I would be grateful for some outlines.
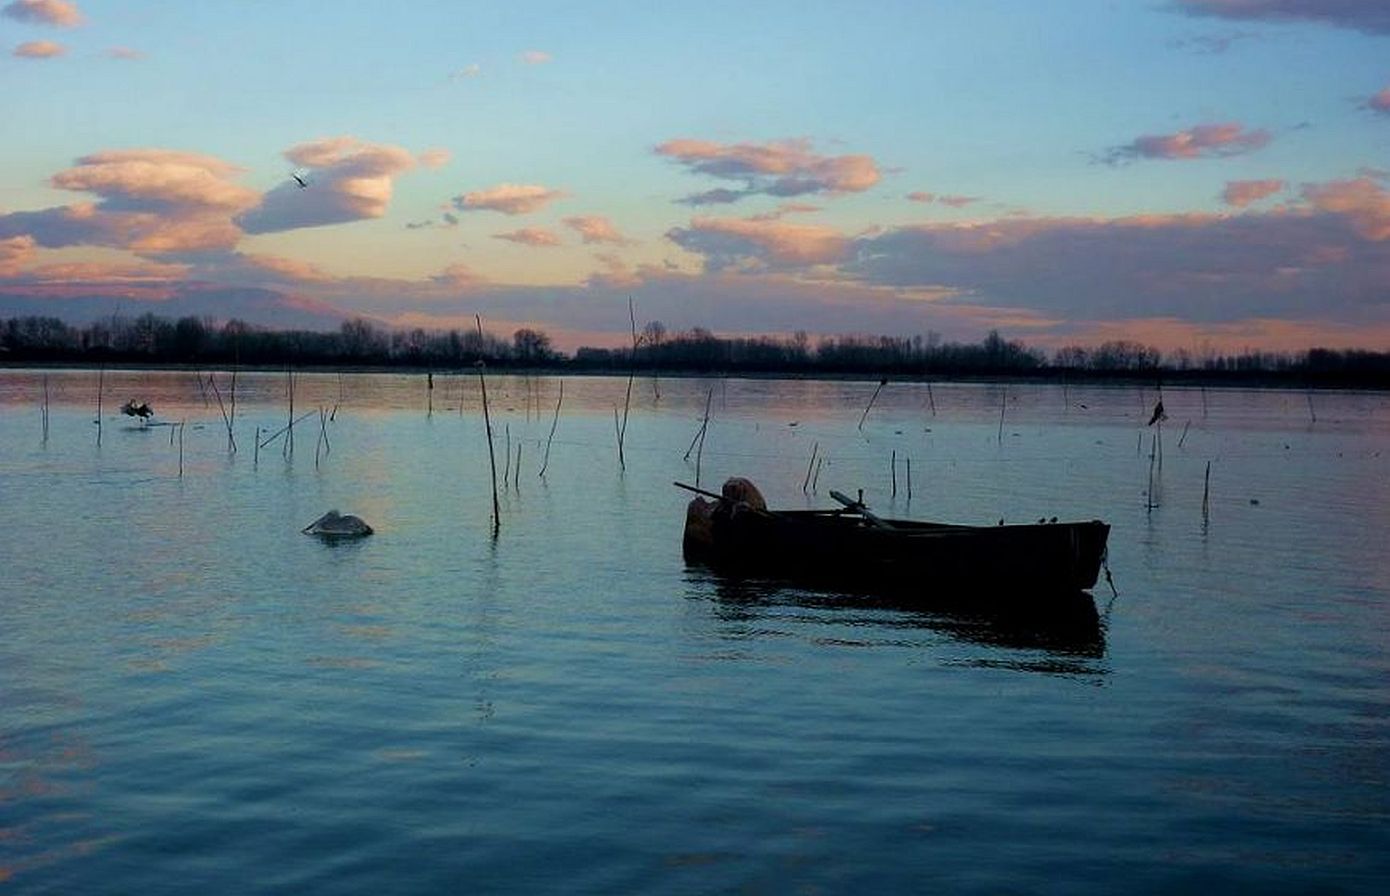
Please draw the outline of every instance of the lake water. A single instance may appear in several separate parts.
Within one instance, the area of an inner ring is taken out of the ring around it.
[[[96,443],[97,372],[50,371],[48,440],[42,440],[43,373],[0,371],[0,890],[18,893],[1057,893],[1381,893],[1390,865],[1390,395],[1166,388],[1162,463],[1150,462],[1152,388],[890,382],[859,426],[877,382],[679,379],[636,380],[620,469],[612,413],[623,404],[626,378],[567,378],[545,479],[538,477],[560,379],[490,376],[502,518],[494,541],[486,444],[476,377],[436,376],[431,415],[424,376],[303,374],[296,379],[295,415],[324,406],[297,427],[294,451],[252,445],[287,422],[284,374],[239,374],[233,455],[216,399],[193,373],[105,372],[100,447]],[[698,472],[705,487],[745,474],[779,507],[830,507],[827,490],[857,491],[881,514],[972,523],[1101,518],[1112,524],[1109,561],[1119,595],[1097,586],[1098,626],[1023,628],[993,617],[867,604],[835,595],[727,582],[682,563],[680,537],[697,455],[683,460],[709,400],[710,421]],[[332,507],[366,517],[378,534],[358,543],[325,545],[298,530]],[[168,427],[141,428],[116,410],[128,397],[151,401],[160,421],[186,421],[182,439]],[[1201,512],[1206,464],[1211,463],[1209,514]],[[814,445],[821,469],[803,493]]]

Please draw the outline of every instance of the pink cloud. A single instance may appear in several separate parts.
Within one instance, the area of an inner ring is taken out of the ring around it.
[[[935,195],[929,192],[915,191],[907,194],[906,198],[910,201],[921,203],[930,203],[934,201]]]
[[[99,200],[31,212],[15,212],[0,216],[0,237],[28,233],[42,246],[52,248],[77,245],[101,245],[143,252],[163,252],[225,248],[235,245],[242,233],[231,218],[256,203],[258,194],[232,181],[240,169],[212,156],[161,149],[138,149],[101,152],[79,158],[75,166],[52,176],[51,183],[57,188],[94,194]]]
[[[120,46],[110,48],[107,52],[107,56],[112,59],[127,61],[136,61],[144,59],[147,56],[145,52],[132,48]]]
[[[979,201],[979,197],[960,195],[944,195],[937,198],[938,202],[953,208],[961,208],[965,206]]]
[[[433,282],[452,290],[470,290],[488,283],[487,279],[462,263],[456,263],[447,267],[440,273],[430,278]]]
[[[1099,159],[1111,165],[1143,159],[1188,160],[1202,158],[1218,158],[1234,156],[1258,150],[1268,144],[1273,137],[1264,129],[1246,130],[1240,123],[1224,123],[1200,124],[1189,129],[1171,134],[1141,136],[1129,143],[1112,148]]]
[[[1236,207],[1244,207],[1282,191],[1287,185],[1285,181],[1277,179],[1263,179],[1259,180],[1246,180],[1228,181],[1222,195],[1223,200],[1226,204]]]
[[[30,235],[18,235],[0,239],[0,275],[8,275],[15,272],[32,256],[35,246],[35,240]]]
[[[493,187],[460,195],[452,200],[454,207],[461,211],[489,210],[508,215],[528,214],[539,210],[551,202],[563,198],[567,195],[562,191],[538,185],[523,185],[504,183]]]
[[[550,62],[553,58],[551,54],[544,51],[532,49],[524,51],[519,55],[519,59],[525,64],[530,65],[538,65]]]
[[[83,24],[84,18],[76,5],[66,0],[13,0],[0,10],[0,14],[20,22],[71,28]]]
[[[706,140],[679,138],[657,145],[655,152],[672,160],[692,173],[744,183],[742,189],[719,188],[690,196],[681,201],[694,205],[730,202],[755,194],[788,197],[816,193],[837,194],[865,191],[879,182],[881,175],[874,160],[866,155],[825,156],[814,152],[810,141],[803,138],[757,143],[723,144]]]
[[[66,54],[66,49],[63,45],[46,40],[32,41],[22,43],[15,47],[12,54],[16,57],[34,59],[44,59],[53,58]]]
[[[617,245],[630,245],[633,241],[623,236],[607,217],[596,215],[587,215],[563,218],[563,223],[577,233],[584,244],[594,244],[605,243]]]
[[[290,180],[265,194],[259,206],[240,216],[236,222],[249,233],[265,233],[384,217],[392,196],[394,179],[421,163],[411,153],[397,146],[370,143],[351,136],[338,136],[295,145],[283,154],[287,160],[307,170],[307,189]]]
[[[507,232],[494,234],[493,238],[512,242],[536,248],[547,248],[559,246],[561,242],[560,238],[553,232],[543,228],[529,227]]]
[[[1379,0],[1174,0],[1176,7],[1190,15],[1216,17],[1232,20],[1249,20],[1273,22],[1289,22],[1306,21],[1350,28],[1370,33],[1390,33],[1390,7]]]
[[[1367,108],[1380,113],[1390,115],[1390,86],[1387,86],[1369,98],[1365,104]]]
[[[440,168],[449,163],[452,157],[449,150],[441,148],[432,148],[423,151],[418,155],[418,160],[421,165],[426,168],[435,169]]]
[[[1303,187],[1303,196],[1319,210],[1347,216],[1353,223],[1357,231],[1367,240],[1380,241],[1390,240],[1390,190],[1370,178],[1353,179]]]
[[[667,238],[689,251],[703,256],[707,270],[735,268],[801,267],[834,263],[847,260],[852,246],[848,237],[828,227],[736,218],[695,217],[687,228],[674,228],[667,233]]]

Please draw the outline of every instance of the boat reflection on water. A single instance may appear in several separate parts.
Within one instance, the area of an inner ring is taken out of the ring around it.
[[[1090,662],[1105,657],[1105,623],[1091,594],[1081,591],[1030,598],[1012,592],[1008,595],[955,591],[924,598],[921,593],[847,588],[840,583],[829,584],[762,576],[731,575],[701,564],[689,564],[685,570],[691,598],[712,600],[721,620],[750,622],[804,610],[804,620],[894,630],[924,630],[962,642],[1014,651],[1043,651],[1045,658],[1022,659],[1000,654],[963,661],[968,665],[996,666],[1057,673],[1095,673],[1102,670]]]

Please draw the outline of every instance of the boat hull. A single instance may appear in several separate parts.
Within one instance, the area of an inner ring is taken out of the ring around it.
[[[967,589],[997,593],[1064,593],[1088,590],[1096,584],[1105,555],[1109,526],[1099,521],[987,527],[960,526],[889,520],[890,529],[876,526],[857,516],[837,513],[803,512],[762,513],[695,499],[688,514],[684,542],[686,561],[706,564],[726,572],[775,576],[818,583],[866,586],[901,593],[938,594]]]

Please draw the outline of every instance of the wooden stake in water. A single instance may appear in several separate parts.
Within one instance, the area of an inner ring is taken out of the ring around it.
[[[548,436],[546,444],[545,453],[542,465],[538,474],[540,478],[544,478],[548,465],[553,438],[558,424],[558,419],[563,399],[563,395],[564,379],[559,379],[559,393],[552,423]]]
[[[824,456],[822,456],[817,460],[815,472],[812,478],[811,487],[812,493],[815,493],[817,489],[819,475],[824,458]]]
[[[1311,420],[1311,423],[1316,424],[1317,419],[1314,407],[1312,392],[1310,390],[1306,395],[1307,402]]]
[[[219,410],[222,416],[227,432],[229,453],[235,453],[236,447],[233,435],[233,427],[220,393],[215,381],[214,375],[210,373],[208,379],[209,384],[211,385],[219,406]]]
[[[504,428],[505,440],[504,455],[506,459],[504,469],[503,484],[504,490],[508,485],[510,480],[511,462],[511,441],[509,423],[505,423]]]
[[[818,441],[813,444],[813,450],[809,460],[808,465],[803,483],[803,495],[807,492],[810,481],[817,457],[818,451]]]
[[[1178,445],[1180,449],[1182,448],[1190,426],[1191,421],[1189,418],[1185,423]]]
[[[427,372],[427,396],[428,400],[427,417],[432,419],[433,405],[433,372]]]
[[[857,428],[861,431],[869,412],[873,406],[881,390],[888,382],[887,378],[881,378],[870,399],[862,415]]]
[[[253,468],[258,468],[258,462],[260,446],[260,438],[261,428],[256,426],[255,437],[253,459]]]
[[[519,493],[519,487],[521,471],[522,442],[518,441],[516,448],[515,471],[515,475],[513,479],[513,489]]]
[[[42,444],[46,446],[49,435],[50,409],[49,380],[48,375],[44,374],[42,381],[43,389],[42,420]]]
[[[100,448],[102,437],[102,402],[104,386],[104,362],[99,368],[97,399],[97,412],[96,421],[97,429],[96,444]]]
[[[1154,473],[1156,457],[1156,451],[1157,437],[1156,435],[1151,438],[1150,464],[1149,466],[1148,487],[1146,495],[1146,510],[1150,511],[1155,508],[1157,504],[1154,498]]]
[[[910,502],[913,493],[912,488],[911,461],[909,456],[906,460],[906,486],[907,498]]]
[[[896,450],[892,450],[890,464],[891,486],[891,497],[895,498],[897,493],[896,464]]]
[[[1002,433],[1004,422],[1007,398],[1007,388],[1004,388],[1001,394],[1001,403],[998,427],[997,442],[1002,444]]]
[[[282,445],[282,455],[288,457],[293,455],[294,394],[294,379],[292,367],[287,367],[288,418],[289,422],[286,428],[286,438]]]
[[[178,461],[179,465],[178,470],[178,478],[183,479],[184,465],[183,463],[184,455],[183,434],[186,423],[186,419],[179,422],[178,427]]]
[[[487,440],[488,444],[492,490],[493,520],[493,538],[497,536],[500,531],[500,506],[498,497],[493,440],[493,434],[490,419],[485,379],[485,366],[480,359],[477,364]],[[481,345],[483,334],[480,315],[474,314]]]
[[[1211,462],[1207,461],[1204,477],[1204,487],[1202,503],[1202,512],[1204,526],[1209,521],[1209,490]]]
[[[927,387],[930,409],[932,416],[936,416],[936,408],[931,383],[927,383]]]

